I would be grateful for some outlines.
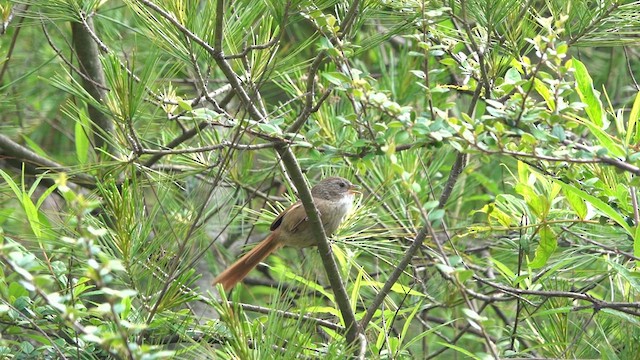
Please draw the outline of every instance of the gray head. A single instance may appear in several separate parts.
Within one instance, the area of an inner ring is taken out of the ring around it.
[[[341,199],[345,196],[360,192],[357,191],[358,187],[342,177],[330,177],[324,179],[314,186],[311,190],[312,195],[317,198],[337,201]]]

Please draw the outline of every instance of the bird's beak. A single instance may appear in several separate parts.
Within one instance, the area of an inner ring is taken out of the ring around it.
[[[360,192],[361,187],[357,185],[353,184],[350,184],[349,191],[352,194],[362,194],[361,190]]]

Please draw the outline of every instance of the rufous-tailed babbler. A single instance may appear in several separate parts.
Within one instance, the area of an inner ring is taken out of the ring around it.
[[[317,245],[316,238],[310,225],[303,204],[297,201],[278,215],[270,227],[271,233],[251,250],[230,266],[214,279],[214,284],[221,283],[226,291],[245,278],[249,272],[274,251],[284,246],[307,247]],[[313,200],[318,211],[327,237],[335,232],[352,206],[355,193],[359,193],[358,187],[342,177],[330,177],[322,180],[311,189]]]

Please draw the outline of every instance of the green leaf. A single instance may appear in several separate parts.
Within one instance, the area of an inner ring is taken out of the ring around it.
[[[343,86],[351,83],[351,80],[347,76],[342,73],[338,72],[322,72],[322,77],[329,81],[331,83],[338,86]]]
[[[404,295],[408,294],[414,296],[426,296],[418,291],[412,289],[399,283],[396,283],[392,286],[391,291],[398,294]],[[362,286],[368,286],[372,287],[376,289],[381,289],[384,285],[384,283],[377,281],[371,280],[366,281],[362,281]]]
[[[540,228],[539,233],[540,240],[535,252],[535,256],[533,260],[528,265],[533,268],[539,268],[545,265],[550,257],[555,251],[557,247],[557,240],[555,234],[549,225],[545,224]]]
[[[538,93],[545,101],[549,109],[553,111],[556,107],[554,99],[549,89],[541,80],[536,78],[535,80],[534,78],[534,88]]]
[[[552,135],[559,139],[560,141],[564,141],[566,139],[566,135],[564,130],[563,127],[557,124],[553,126],[552,131]]]
[[[79,111],[79,118],[75,122],[75,137],[75,142],[76,156],[80,164],[86,164],[88,160],[88,154],[90,142],[87,133],[89,130],[89,119],[84,111]]]
[[[573,57],[567,64],[568,67],[572,67],[576,70],[574,74],[577,85],[576,89],[582,101],[587,105],[585,111],[594,124],[600,127],[604,126],[603,115],[603,106],[601,101],[599,98],[599,93],[593,88],[593,81],[587,69],[583,63]]]
[[[587,121],[579,121],[588,127],[591,132],[598,140],[600,145],[611,154],[615,157],[622,158],[626,158],[626,153],[623,147],[619,143],[620,141],[614,138],[608,133],[599,126]],[[596,153],[597,156],[605,156],[607,153],[600,153],[598,150]]]
[[[445,210],[443,209],[438,209],[431,211],[428,215],[428,219],[433,222],[435,222],[439,221],[443,218],[445,214]]]
[[[630,285],[636,293],[640,291],[640,280],[637,278],[640,274],[636,271],[631,271],[625,267],[614,261],[606,260],[606,257],[602,257],[604,258],[606,263],[616,271],[622,278],[626,280],[626,284]]]
[[[640,90],[636,95],[629,117],[626,135],[626,140],[625,144],[628,145],[632,143],[637,144],[640,140],[640,126],[638,126],[638,119],[640,116]],[[632,134],[634,134],[632,142],[631,140]],[[634,132],[634,127],[635,129],[635,135]]]
[[[435,209],[439,204],[439,201],[437,200],[432,200],[427,202],[423,205],[423,209],[428,211],[429,210]]]
[[[481,360],[481,358],[462,347],[457,346],[452,344],[440,342],[438,342],[438,344],[454,350],[461,353],[462,354],[467,356],[468,358],[477,360]]]
[[[272,123],[258,123],[257,125],[260,130],[269,135],[281,135],[282,133],[281,129],[276,125]]]
[[[329,314],[337,317],[341,317],[341,315],[338,309],[334,307],[328,306],[309,306],[311,307],[306,307],[305,309],[307,313],[316,314]]]
[[[565,192],[565,197],[570,206],[581,220],[585,220],[588,210],[588,209],[584,199],[574,192]]]
[[[514,280],[516,276],[514,272],[506,265],[494,258],[490,258],[490,260],[494,265],[499,272],[509,281],[513,281]]]
[[[44,150],[35,142],[32,139],[25,135],[22,135],[22,137],[29,148],[39,155],[46,158],[50,155]]]
[[[9,174],[0,169],[0,176],[2,176],[5,181],[9,186],[14,193],[18,198],[20,197],[22,192],[18,186],[14,181]]]
[[[402,341],[404,344],[404,340],[409,332],[410,326],[412,323],[413,319],[422,308],[423,299],[421,299],[418,303],[418,304],[412,306],[413,308],[412,312],[409,315],[406,319],[399,337]]]
[[[633,252],[634,256],[639,257],[640,257],[640,225],[637,225],[635,229],[634,236]],[[640,266],[640,261],[636,260],[636,266]]]
[[[181,98],[178,98],[177,101],[180,108],[184,111],[192,111],[193,109],[191,105],[191,103],[186,101]]]
[[[601,213],[608,216],[612,220],[620,226],[626,231],[628,235],[633,236],[635,232],[631,228],[627,223],[622,215],[616,211],[613,207],[601,200],[587,193],[586,192],[571,185],[560,182],[557,183],[562,187],[565,194],[572,193],[588,202],[597,210]]]
[[[522,79],[521,75],[520,74],[517,69],[513,68],[511,68],[506,72],[504,77],[505,83],[511,84],[515,84],[521,81]]]
[[[21,190],[18,186],[8,174],[1,170],[0,169],[0,174],[9,185],[16,196],[16,197],[21,203],[27,217],[27,219],[32,230],[37,239],[40,239],[42,235],[41,222],[39,217],[38,210],[27,192]]]
[[[640,322],[636,317],[614,309],[610,309],[604,308],[606,309],[601,309],[600,311],[619,318],[624,321],[627,322],[636,327],[640,327]]]
[[[359,298],[360,290],[362,285],[362,281],[364,274],[364,269],[360,268],[357,276],[355,282],[354,280],[353,287],[351,293],[350,299],[352,308],[355,309],[357,308],[357,302]]]
[[[550,208],[550,202],[544,194],[537,194],[533,187],[523,182],[521,182],[516,185],[515,189],[518,194],[522,195],[526,203],[535,215],[540,219],[544,219],[548,213]]]
[[[288,279],[296,281],[304,285],[310,289],[308,290],[313,290],[327,297],[330,301],[334,301],[334,297],[332,293],[324,289],[321,285],[302,276],[295,274],[290,268],[283,265],[278,265],[276,266],[272,266],[270,267],[273,272]]]
[[[471,270],[463,269],[457,269],[455,272],[460,283],[463,283],[470,279],[474,274],[475,273]]]

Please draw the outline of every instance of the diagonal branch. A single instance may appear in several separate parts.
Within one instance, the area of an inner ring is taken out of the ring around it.
[[[44,169],[41,171],[37,171],[36,174],[44,174],[48,170],[52,170],[61,173],[66,173],[73,178],[73,182],[84,187],[91,188],[95,187],[95,181],[91,176],[79,173],[74,174],[70,169],[60,164],[39,155],[27,148],[17,143],[8,137],[0,133],[0,153],[6,157],[14,158],[18,161],[39,169]]]
[[[298,163],[291,149],[287,146],[282,146],[277,149],[288,172],[294,185],[297,188],[299,197],[305,209],[309,222],[311,228],[316,236],[317,246],[338,306],[342,315],[347,331],[346,336],[348,343],[354,345],[358,344],[362,347],[362,329],[357,322],[347,293],[342,281],[339,268],[333,257],[331,247],[325,232],[317,209]]]
[[[411,245],[393,271],[385,283],[383,287],[377,294],[373,301],[370,304],[364,316],[360,321],[360,325],[362,328],[366,328],[368,324],[372,319],[375,313],[384,300],[387,295],[390,291],[411,261],[413,257],[421,247],[428,233],[431,226],[430,222],[426,222],[424,226],[420,230],[413,241]]]

